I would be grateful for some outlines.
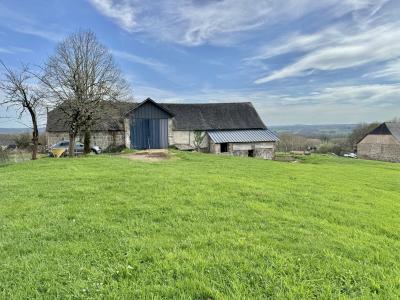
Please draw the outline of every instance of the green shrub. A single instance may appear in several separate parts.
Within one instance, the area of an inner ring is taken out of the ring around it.
[[[8,151],[3,149],[0,146],[0,164],[3,163],[5,163],[9,161],[9,156]]]
[[[19,149],[28,149],[31,145],[31,140],[32,140],[31,136],[27,133],[23,133],[16,136],[14,141],[16,145]]]
[[[123,145],[114,146],[116,145],[111,145],[109,146],[105,149],[102,151],[105,153],[118,153],[122,152],[125,148],[125,146]]]

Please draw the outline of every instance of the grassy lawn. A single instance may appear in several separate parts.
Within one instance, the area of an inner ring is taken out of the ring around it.
[[[178,153],[174,159],[156,163],[133,161],[119,157],[97,156],[73,159],[45,159],[0,167],[0,298],[154,298],[234,299],[245,298],[318,298],[375,297],[385,299],[400,298],[400,164],[396,164],[318,156],[307,157],[302,163],[286,163],[192,153]]]

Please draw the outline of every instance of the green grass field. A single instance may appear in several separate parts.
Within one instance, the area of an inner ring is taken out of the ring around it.
[[[277,298],[288,299],[373,297],[387,299],[400,297],[400,164],[396,164],[321,156],[309,157],[297,164],[192,153],[178,153],[172,160],[155,163],[132,161],[125,158],[105,156],[71,159],[45,159],[0,167],[0,299],[61,298],[159,298],[210,299]]]

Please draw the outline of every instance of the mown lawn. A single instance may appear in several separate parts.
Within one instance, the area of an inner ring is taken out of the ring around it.
[[[288,299],[374,297],[385,299],[400,297],[400,164],[396,164],[318,156],[308,158],[302,163],[287,163],[201,154],[180,153],[172,160],[155,163],[132,161],[124,158],[103,156],[72,159],[45,159],[0,167],[0,298],[8,299],[49,298],[189,298],[200,299],[279,298]]]

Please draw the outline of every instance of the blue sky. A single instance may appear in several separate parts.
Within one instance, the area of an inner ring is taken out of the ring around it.
[[[16,66],[21,62],[40,64],[54,51],[55,45],[69,34],[80,29],[91,29],[96,33],[100,41],[109,48],[132,87],[135,99],[140,101],[148,97],[164,102],[221,102],[252,101],[267,125],[300,124],[355,123],[366,121],[386,121],[400,116],[400,1],[396,0],[282,0],[248,1],[169,0],[159,1],[122,0],[43,0],[17,1],[1,0],[0,5],[0,57],[7,65]],[[20,127],[19,123],[11,120],[0,119],[0,127]],[[14,112],[0,107],[0,116],[15,116]]]

